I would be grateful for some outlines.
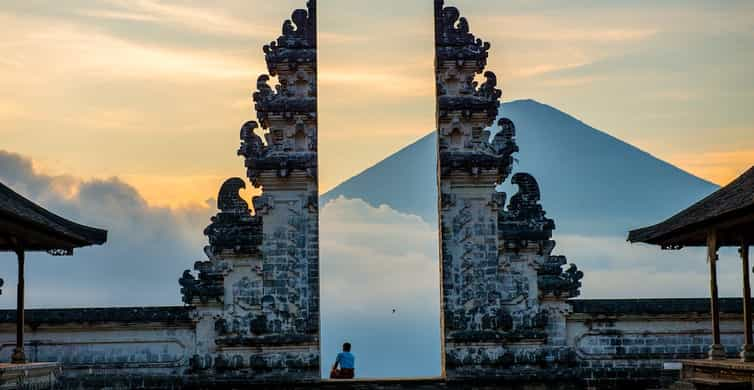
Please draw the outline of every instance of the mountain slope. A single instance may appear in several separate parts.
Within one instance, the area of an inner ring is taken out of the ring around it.
[[[542,203],[549,216],[555,219],[559,232],[607,235],[622,235],[632,228],[657,222],[716,189],[716,185],[696,177],[607,134],[591,127],[559,110],[532,100],[520,100],[501,105],[500,115],[513,119],[517,129],[517,140],[521,151],[517,154],[513,172],[527,172],[536,176],[542,191]],[[322,196],[323,203],[342,195],[347,198],[360,198],[374,206],[386,204],[401,212],[418,215],[430,223],[436,222],[436,135],[432,132],[372,167],[344,182]],[[506,182],[502,188],[510,195],[516,191]]]
[[[436,136],[433,132],[386,158],[370,168],[340,184],[321,196],[320,203],[325,204],[341,195],[347,198],[361,198],[374,207],[385,204],[400,212],[420,216],[427,221],[435,221],[437,213]]]

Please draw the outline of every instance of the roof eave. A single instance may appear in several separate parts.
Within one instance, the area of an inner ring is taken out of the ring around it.
[[[78,247],[93,245],[103,245],[107,240],[107,231],[103,229],[88,226],[77,223],[60,216],[48,210],[26,198],[0,182],[0,189],[10,196],[13,200],[31,212],[36,213],[44,219],[50,220],[53,224],[49,225],[27,218],[20,214],[4,210],[0,210],[0,214],[6,221],[10,221],[33,230],[40,234],[54,237],[56,241],[63,241],[67,245],[61,245],[48,249],[72,249]],[[62,230],[56,227],[55,224],[65,227]],[[61,248],[58,246],[65,246]]]
[[[683,247],[706,246],[706,236],[708,231],[715,230],[720,231],[727,230],[737,226],[744,226],[754,222],[754,205],[750,205],[730,212],[677,228],[671,230],[663,231],[662,227],[667,221],[654,225],[629,231],[628,240],[631,243],[643,243],[673,248],[678,247]],[[659,231],[654,234],[653,231]]]

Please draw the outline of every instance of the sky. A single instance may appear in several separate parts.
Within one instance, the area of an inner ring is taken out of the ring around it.
[[[250,99],[257,76],[265,71],[261,46],[279,35],[281,22],[305,0],[197,2],[118,1],[5,1],[0,6],[0,149],[28,156],[40,171],[55,175],[72,174],[86,179],[115,177],[135,187],[149,204],[170,207],[204,205],[226,177],[244,175],[242,160],[236,156],[240,124],[255,117]],[[492,43],[488,69],[497,72],[506,100],[532,98],[558,108],[682,168],[717,183],[724,185],[754,161],[754,86],[750,66],[754,59],[754,4],[747,1],[539,1],[457,0],[474,33]],[[320,0],[319,107],[320,190],[324,192],[430,131],[434,126],[431,1]]]

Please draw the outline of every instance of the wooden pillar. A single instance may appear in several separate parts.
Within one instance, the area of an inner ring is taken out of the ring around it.
[[[11,363],[18,364],[26,363],[26,359],[24,349],[24,272],[25,254],[23,249],[17,249],[18,263],[18,276],[17,299],[17,318],[16,325],[17,329],[16,336],[16,346],[11,358]]]
[[[741,360],[745,362],[750,362],[754,361],[754,340],[752,340],[752,323],[751,300],[749,257],[749,243],[745,240],[743,240],[739,251],[742,263],[743,281],[743,305],[744,327],[744,344],[742,347],[741,356]]]
[[[720,334],[720,324],[719,307],[717,283],[717,276],[716,263],[718,259],[717,251],[718,253],[717,232],[713,230],[708,233],[707,239],[708,259],[710,270],[711,315],[712,321],[712,337],[713,341],[709,351],[709,359],[725,359],[725,351],[721,343]]]

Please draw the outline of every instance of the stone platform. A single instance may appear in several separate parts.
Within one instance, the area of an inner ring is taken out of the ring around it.
[[[85,377],[71,378],[63,378],[56,388],[63,390],[98,389],[106,387],[110,389],[223,389],[306,390],[316,389],[335,390],[346,389],[369,390],[424,390],[435,389],[518,390],[574,390],[586,388],[578,381],[572,381],[541,378],[521,378],[473,379],[457,380],[442,378],[396,378],[378,379],[362,378],[350,380],[324,380],[263,382],[255,381],[253,376],[245,377],[231,377],[219,375],[207,376],[188,375],[171,377],[140,377],[128,375],[90,375]]]
[[[16,389],[20,388],[32,390],[41,389],[51,389],[55,384],[62,371],[62,367],[60,363],[30,363],[20,364],[0,363],[0,390],[9,389]]]
[[[420,390],[441,389],[512,390],[574,390],[583,388],[580,384],[572,382],[507,380],[503,379],[495,380],[456,380],[436,377],[438,378],[398,378],[376,379],[331,380],[325,379],[319,381],[286,383],[251,383],[240,381],[225,381],[214,378],[205,381],[195,380],[190,383],[184,383],[180,388],[201,389],[274,389],[297,390],[322,389],[329,390],[351,389],[364,390]]]
[[[754,382],[754,362],[743,362],[736,359],[714,360],[700,360],[682,360],[681,381],[692,384],[698,389],[751,389]]]

